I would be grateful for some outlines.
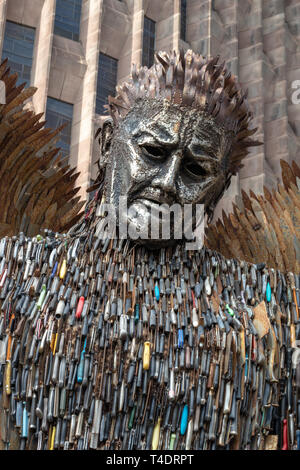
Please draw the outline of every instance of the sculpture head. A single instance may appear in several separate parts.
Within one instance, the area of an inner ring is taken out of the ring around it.
[[[103,126],[100,140],[101,150],[101,166],[105,166],[105,189],[106,201],[118,207],[120,196],[127,196],[129,209],[139,216],[129,215],[130,222],[138,225],[149,224],[150,211],[153,205],[162,204],[204,204],[206,213],[211,217],[215,206],[229,184],[231,176],[236,173],[241,166],[241,161],[248,154],[247,147],[258,143],[248,139],[257,129],[249,130],[249,124],[253,116],[247,106],[246,93],[242,92],[234,77],[225,69],[224,64],[218,65],[218,57],[208,60],[188,50],[185,55],[181,52],[168,55],[162,52],[156,55],[158,63],[149,68],[133,69],[132,78],[117,89],[116,98],[109,97],[108,108],[113,121]]]

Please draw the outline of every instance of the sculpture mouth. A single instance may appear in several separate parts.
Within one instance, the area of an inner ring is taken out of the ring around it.
[[[132,199],[131,203],[139,201],[147,206],[151,206],[152,207],[164,204],[171,205],[175,203],[175,197],[159,189],[153,188],[149,188],[135,194]]]
[[[169,213],[169,210],[170,204],[164,201],[159,201],[148,198],[144,198],[140,197],[131,202],[134,204],[141,204],[144,209],[148,212],[151,213],[151,217],[157,218],[161,218],[160,217],[159,213],[162,216]]]

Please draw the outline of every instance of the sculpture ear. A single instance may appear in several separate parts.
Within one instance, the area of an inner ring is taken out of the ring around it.
[[[103,168],[107,164],[109,157],[109,153],[113,132],[113,123],[112,119],[107,119],[98,130],[95,136],[96,139],[98,136],[98,141],[100,148],[100,152],[99,167]]]

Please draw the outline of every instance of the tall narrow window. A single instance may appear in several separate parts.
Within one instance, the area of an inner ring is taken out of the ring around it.
[[[152,66],[154,61],[155,39],[155,22],[147,17],[145,15],[144,20],[143,42],[142,65],[145,66],[150,67]]]
[[[80,21],[81,14],[82,0],[56,0],[56,11],[54,27],[54,34],[55,34],[71,39],[75,41],[79,41]]]
[[[60,139],[56,145],[61,148],[61,153],[65,156],[69,156],[70,151],[71,137],[71,131],[73,112],[73,105],[50,97],[49,96],[47,100],[46,117],[46,127],[51,127],[49,128],[55,129],[61,125],[66,124],[64,128],[60,133]]]
[[[187,0],[181,0],[181,15],[180,34],[180,38],[184,41],[186,41],[186,16],[187,4]]]
[[[6,21],[4,40],[3,46],[2,59],[8,58],[8,66],[9,64],[12,73],[18,72],[18,78],[17,85],[25,82],[29,87],[30,83],[34,47],[35,29],[30,27],[18,24],[8,21]]]
[[[118,60],[104,54],[100,53],[99,57],[98,68],[97,92],[96,99],[96,114],[104,114],[105,110],[104,105],[108,103],[108,95],[114,96],[117,83],[117,76]]]

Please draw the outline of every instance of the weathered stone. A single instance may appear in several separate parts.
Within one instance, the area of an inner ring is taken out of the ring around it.
[[[264,18],[271,17],[275,16],[275,15],[283,12],[284,10],[284,0],[270,0],[263,2],[262,3],[262,10]]]
[[[250,30],[241,31],[238,27],[238,37],[239,45],[240,49],[246,48],[254,45],[261,42],[262,44],[262,29],[261,27],[257,27]]]
[[[281,102],[266,104],[265,107],[265,120],[266,122],[279,119],[282,117],[286,116],[287,112],[287,101],[288,100],[284,99],[280,101]]]

